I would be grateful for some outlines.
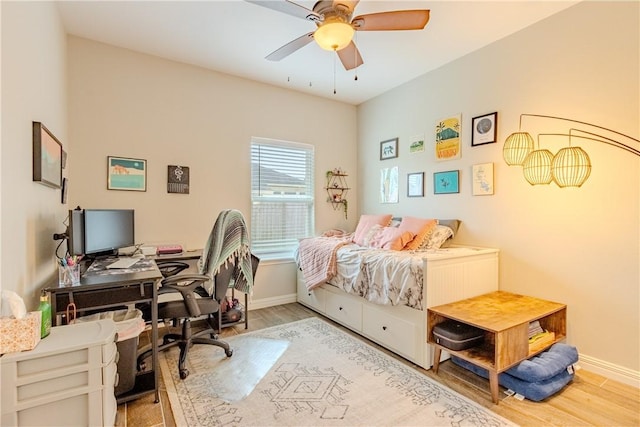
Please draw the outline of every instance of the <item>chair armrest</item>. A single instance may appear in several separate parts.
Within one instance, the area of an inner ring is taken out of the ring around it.
[[[201,312],[196,300],[195,290],[204,283],[211,280],[210,276],[194,274],[181,274],[168,277],[161,281],[161,287],[158,292],[161,294],[175,291],[180,292],[191,317],[196,317],[201,315]]]
[[[156,264],[164,278],[170,277],[175,275],[189,268],[189,264],[184,262],[176,261],[168,261],[156,260]]]

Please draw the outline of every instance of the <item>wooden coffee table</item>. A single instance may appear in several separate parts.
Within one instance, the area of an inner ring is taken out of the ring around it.
[[[491,293],[439,306],[428,308],[428,342],[435,346],[433,369],[437,375],[442,350],[488,370],[491,395],[494,403],[498,404],[498,374],[546,349],[556,342],[563,340],[566,336],[566,305],[559,303],[497,290]],[[433,327],[446,320],[454,320],[477,327],[485,331],[484,343],[477,347],[459,351],[453,351],[436,343],[433,334]],[[542,328],[555,334],[553,338],[540,344],[530,346],[528,340],[529,322],[539,321]]]

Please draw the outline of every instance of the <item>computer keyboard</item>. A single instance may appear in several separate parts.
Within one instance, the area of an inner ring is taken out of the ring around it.
[[[142,258],[120,257],[118,260],[106,266],[107,269],[124,269],[129,268],[139,261]]]

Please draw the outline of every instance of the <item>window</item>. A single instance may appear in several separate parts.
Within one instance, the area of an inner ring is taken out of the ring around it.
[[[251,175],[252,191],[251,234],[252,251],[263,259],[286,258],[292,257],[299,239],[313,235],[314,229],[314,150],[312,145],[259,138],[252,138],[251,151]]]

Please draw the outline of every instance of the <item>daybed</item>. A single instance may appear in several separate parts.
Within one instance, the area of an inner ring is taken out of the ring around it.
[[[490,248],[468,247],[453,244],[441,246],[442,242],[427,248],[428,237],[443,227],[434,223],[429,226],[430,232],[421,234],[416,229],[402,240],[414,240],[413,245],[403,244],[401,251],[383,247],[385,242],[371,242],[371,235],[383,233],[398,235],[402,233],[388,229],[395,226],[402,231],[400,220],[389,223],[391,216],[377,216],[377,224],[360,227],[368,216],[363,215],[354,234],[328,237],[322,236],[302,240],[296,256],[298,266],[297,301],[426,369],[432,367],[432,348],[427,342],[427,307],[444,304],[498,290],[498,250]],[[310,257],[317,264],[317,259],[328,260],[321,268],[309,263]],[[333,240],[333,251],[327,251],[327,247],[332,245]],[[456,234],[452,229],[451,237]]]

